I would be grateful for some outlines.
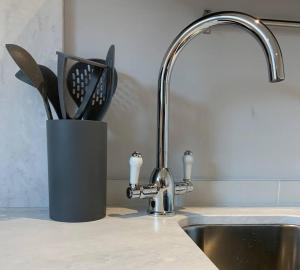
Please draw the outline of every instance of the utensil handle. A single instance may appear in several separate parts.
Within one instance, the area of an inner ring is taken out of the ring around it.
[[[65,91],[65,72],[67,60],[66,56],[62,53],[60,52],[56,52],[58,56],[57,71],[58,82],[59,96],[59,101],[61,110],[62,118],[64,119],[68,118],[67,117],[65,102],[65,97],[64,99]]]
[[[90,65],[96,66],[102,68],[107,68],[107,66],[108,65],[104,64],[94,61],[82,58],[72,55],[64,53],[63,53],[66,58],[74,60],[80,62]]]
[[[50,106],[48,99],[48,98],[45,92],[44,85],[42,85],[42,88],[40,92],[43,93],[43,101],[47,116],[48,120],[53,120],[53,117]]]

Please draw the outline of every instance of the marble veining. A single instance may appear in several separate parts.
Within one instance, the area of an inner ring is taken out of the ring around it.
[[[166,269],[179,270],[216,270],[217,268],[184,232],[180,226],[208,223],[235,224],[272,224],[276,223],[295,224],[300,224],[300,208],[201,208],[181,208],[175,217],[165,218],[159,218],[145,215],[144,212],[126,208],[108,208],[107,217],[99,221],[83,223],[64,223],[48,220],[48,210],[44,208],[0,208],[0,268],[14,270],[51,270],[75,270],[98,269],[123,270],[139,268],[153,270],[162,270]]]

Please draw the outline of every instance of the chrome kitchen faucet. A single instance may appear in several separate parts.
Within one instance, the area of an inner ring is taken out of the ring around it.
[[[141,153],[134,152],[130,158],[130,183],[127,192],[127,198],[149,198],[149,203],[148,210],[149,214],[158,215],[175,215],[174,200],[175,195],[183,194],[193,190],[193,186],[191,180],[191,172],[193,160],[193,156],[191,151],[186,151],[183,156],[184,166],[184,177],[183,181],[175,183],[168,168],[168,117],[169,103],[170,81],[172,69],[178,55],[185,45],[196,36],[211,27],[216,25],[230,23],[237,25],[246,30],[256,38],[262,47],[266,57],[269,71],[269,77],[271,82],[278,82],[284,80],[284,68],[281,50],[276,39],[270,30],[258,19],[243,13],[237,12],[220,12],[216,13],[212,13],[195,21],[181,31],[171,44],[164,57],[159,74],[158,89],[158,101],[157,166],[153,172],[148,185],[139,185],[139,174],[142,163],[143,163]]]

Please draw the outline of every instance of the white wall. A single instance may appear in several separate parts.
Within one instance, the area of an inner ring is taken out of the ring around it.
[[[196,182],[196,190],[189,199],[189,203],[215,205],[257,205],[300,204],[300,30],[290,29],[273,29],[282,48],[286,71],[286,79],[283,83],[272,84],[268,82],[266,61],[263,52],[254,38],[239,29],[228,26],[213,29],[212,35],[201,35],[184,49],[175,66],[171,87],[170,136],[170,166],[177,180],[182,176],[181,156],[185,149],[193,150],[195,158],[193,174],[194,178],[202,181]],[[146,182],[155,164],[156,122],[156,90],[158,71],[165,51],[178,32],[189,23],[202,15],[204,9],[223,10],[238,10],[258,16],[281,19],[300,19],[298,12],[300,4],[295,1],[234,1],[117,0],[87,1],[67,0],[65,12],[65,48],[67,52],[87,57],[104,57],[111,42],[116,45],[116,64],[119,75],[119,83],[116,95],[106,119],[109,124],[109,147],[108,168],[110,183],[109,195],[110,203],[125,202],[124,189],[127,185],[128,171],[128,156],[134,149],[142,152],[144,156],[142,176]]]
[[[14,76],[18,68],[9,55],[5,48],[5,43],[16,43],[27,49],[40,64],[46,65],[56,71],[56,50],[62,50],[62,10],[62,0],[0,0],[0,6],[0,131],[0,207],[13,206],[46,206],[48,202],[46,139],[46,116],[41,97],[36,90],[18,81]]]

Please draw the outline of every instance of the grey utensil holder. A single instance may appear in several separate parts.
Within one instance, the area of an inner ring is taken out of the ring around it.
[[[50,218],[57,221],[72,222],[82,222],[95,220],[103,218],[106,214],[106,190],[107,168],[107,126],[105,122],[82,120],[47,120],[47,127],[48,168],[49,192],[49,206]]]

